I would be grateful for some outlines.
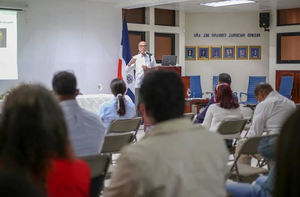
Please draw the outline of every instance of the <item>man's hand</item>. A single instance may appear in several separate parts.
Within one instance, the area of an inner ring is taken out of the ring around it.
[[[130,66],[136,62],[136,58],[132,58],[128,64]]]
[[[146,65],[142,65],[143,70],[145,71],[149,69]]]

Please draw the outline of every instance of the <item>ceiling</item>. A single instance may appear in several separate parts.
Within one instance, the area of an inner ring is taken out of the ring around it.
[[[129,8],[147,7],[154,6],[166,9],[183,10],[187,12],[234,12],[255,11],[265,11],[275,9],[300,8],[300,0],[255,0],[257,3],[249,4],[239,5],[214,8],[200,5],[200,3],[209,2],[220,1],[222,0],[67,0],[71,2],[76,1],[87,1],[102,2],[112,4],[117,7],[125,8]],[[29,0],[0,0],[0,4],[5,4],[10,5],[8,4],[23,3],[28,3]],[[52,1],[54,0],[47,0]]]
[[[112,3],[119,7],[126,8],[130,8],[145,7],[154,6],[167,9],[184,10],[187,12],[232,12],[255,11],[261,11],[268,10],[277,9],[300,8],[300,0],[255,0],[257,3],[249,4],[239,5],[214,8],[205,6],[201,6],[200,3],[208,2],[221,1],[219,0],[91,0],[93,1],[97,1],[101,2]]]

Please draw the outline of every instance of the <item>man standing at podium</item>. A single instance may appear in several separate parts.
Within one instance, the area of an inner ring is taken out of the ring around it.
[[[139,53],[136,55],[132,57],[132,58],[126,67],[125,70],[127,73],[133,70],[135,70],[135,102],[137,113],[138,115],[139,96],[139,92],[142,81],[144,77],[144,72],[149,69],[156,66],[156,62],[154,56],[152,56],[152,54],[147,51],[147,44],[145,41],[141,41],[140,43],[139,41],[138,47]]]

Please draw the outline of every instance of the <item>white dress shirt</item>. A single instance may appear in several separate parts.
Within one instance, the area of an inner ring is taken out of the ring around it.
[[[144,75],[144,69],[141,67],[144,65],[148,67],[149,68],[155,67],[156,66],[156,62],[154,56],[151,55],[151,60],[148,54],[142,55],[141,53],[136,55],[133,58],[137,59],[135,63],[131,65],[127,65],[125,69],[125,70],[127,73],[133,70],[135,70],[136,71],[135,76],[135,88],[140,88]]]
[[[124,147],[112,173],[110,184],[104,191],[104,197],[200,197],[222,197],[226,196],[225,183],[227,168],[228,153],[222,137],[212,132],[207,131],[204,127],[192,123],[189,119],[182,118],[180,119],[173,119],[161,122],[154,125],[151,131],[146,134],[143,139],[134,144]]]
[[[123,97],[125,104],[125,114],[122,116],[120,116],[117,112],[116,106],[117,98],[115,97],[112,101],[108,101],[103,103],[100,107],[99,114],[100,119],[105,128],[108,129],[108,128],[113,120],[124,119],[134,118],[136,115],[136,111],[134,103],[130,100],[127,100],[126,97]]]
[[[203,122],[202,125],[203,126],[209,130],[212,131],[216,132],[218,129],[221,122],[225,120],[238,120],[243,118],[243,116],[240,107],[233,109],[227,109],[220,107],[218,103],[217,103],[210,105],[207,111]]]
[[[104,141],[105,133],[105,129],[96,114],[94,114],[82,108],[77,104],[76,100],[68,100],[60,102],[61,107],[62,107],[67,126],[69,139],[76,156],[80,156],[97,154],[101,152],[102,146]]]
[[[269,93],[269,94],[265,99],[257,105],[254,112],[252,124],[250,128],[249,132],[247,136],[249,137],[260,136],[265,132],[268,134],[275,134],[279,133],[280,130],[283,125],[284,121],[293,113],[296,108],[295,104],[292,101],[281,95],[277,92],[273,91]]]

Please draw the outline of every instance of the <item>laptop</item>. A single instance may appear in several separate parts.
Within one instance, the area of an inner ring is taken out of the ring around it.
[[[162,58],[162,66],[175,66],[177,61],[177,56],[173,55],[163,55]]]

